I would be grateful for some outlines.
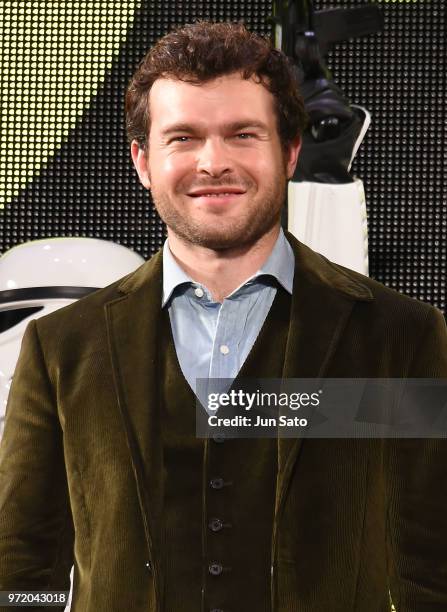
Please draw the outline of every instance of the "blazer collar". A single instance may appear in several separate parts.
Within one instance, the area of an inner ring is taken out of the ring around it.
[[[351,299],[363,301],[371,301],[374,299],[370,290],[361,280],[361,275],[346,269],[333,263],[322,255],[314,251],[296,239],[290,232],[286,231],[285,234],[295,254],[295,280],[299,282],[308,283],[316,287],[321,286],[322,289],[331,289],[336,291]],[[351,275],[353,275],[360,278],[358,280]]]
[[[365,301],[370,301],[374,299],[368,287],[359,280],[354,279],[349,273],[339,266],[335,265],[323,256],[315,252],[299,241],[289,232],[285,230],[285,235],[291,246],[295,256],[295,280],[300,279],[300,284],[309,283],[313,286],[325,289],[333,289],[351,299]],[[161,248],[151,259],[141,266],[133,273],[124,278],[118,287],[119,291],[125,294],[134,292],[151,283],[158,287],[162,280],[162,258],[163,254]]]

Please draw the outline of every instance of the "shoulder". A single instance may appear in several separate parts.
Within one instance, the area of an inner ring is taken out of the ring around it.
[[[344,344],[349,354],[344,357],[351,359],[352,355],[369,355],[370,360],[388,361],[387,372],[393,372],[395,376],[401,376],[402,370],[416,376],[447,376],[447,328],[442,312],[430,305],[401,293],[373,279],[332,262],[298,241],[289,234],[288,238],[295,255],[295,274],[294,291],[305,293],[304,301],[311,304],[306,310],[311,324],[321,326],[325,319],[336,317],[338,312],[349,312],[343,332]],[[397,364],[404,364],[405,368],[398,368]]]
[[[124,300],[130,295],[135,294],[137,301],[140,294],[142,300],[155,296],[162,279],[161,269],[162,265],[162,255],[160,251],[153,257],[131,273],[77,301],[50,314],[36,320],[36,327],[39,337],[51,343],[52,339],[64,338],[66,342],[71,338],[81,337],[86,338],[94,338],[105,325],[105,310],[108,305],[120,300]]]
[[[296,274],[305,276],[309,283],[320,285],[328,291],[334,291],[356,301],[362,305],[360,309],[375,317],[399,320],[405,319],[408,324],[411,320],[424,320],[432,317],[436,318],[443,317],[442,313],[431,305],[397,291],[376,280],[333,262],[308,247],[294,238],[291,234],[287,233],[287,237],[294,251],[296,266]]]
[[[377,316],[397,321],[398,320],[402,321],[407,325],[418,321],[424,325],[426,321],[439,319],[444,321],[444,317],[442,312],[430,304],[409,296],[383,284],[383,283],[354,271],[338,265],[332,262],[328,262],[334,269],[366,287],[371,294],[372,298],[369,305],[369,310]]]

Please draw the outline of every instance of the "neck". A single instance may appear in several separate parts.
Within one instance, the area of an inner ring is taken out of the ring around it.
[[[278,224],[254,243],[246,246],[217,251],[198,245],[187,243],[182,240],[168,228],[169,247],[173,256],[182,269],[195,281],[206,286],[209,290],[214,300],[220,302],[246,280],[256,273],[268,258],[272,251],[279,234],[280,226]]]

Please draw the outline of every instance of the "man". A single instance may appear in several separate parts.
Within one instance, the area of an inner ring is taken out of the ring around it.
[[[444,321],[439,311],[390,290],[365,277],[330,263],[279,229],[286,184],[296,166],[304,114],[286,58],[264,40],[248,33],[242,25],[198,23],[167,35],[147,54],[129,88],[126,106],[132,157],[142,184],[150,189],[156,206],[169,231],[163,251],[121,281],[28,326],[10,395],[0,463],[0,590],[67,588],[69,568],[74,561],[73,611],[168,611],[383,612],[390,609],[389,588],[399,612],[442,610],[447,607],[446,445],[439,440],[200,439],[195,436],[195,380],[201,377],[444,377],[447,373],[447,338]]]

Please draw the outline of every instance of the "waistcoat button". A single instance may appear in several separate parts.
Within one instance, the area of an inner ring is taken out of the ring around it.
[[[212,575],[217,576],[221,574],[223,570],[223,566],[221,564],[217,563],[213,563],[209,565],[209,573]]]
[[[211,480],[210,483],[211,488],[215,489],[219,489],[223,488],[224,484],[224,480],[221,478],[215,478]]]
[[[223,526],[223,522],[219,519],[218,518],[214,518],[209,521],[209,527],[212,531],[216,532],[221,530]]]
[[[211,609],[210,612],[223,612],[225,611],[219,608],[220,609],[213,608],[215,609]]]

